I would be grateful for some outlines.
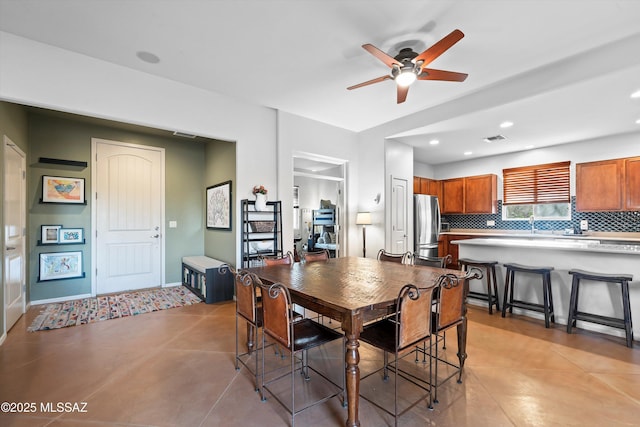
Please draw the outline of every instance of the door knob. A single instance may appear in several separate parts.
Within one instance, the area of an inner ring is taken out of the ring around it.
[[[150,237],[154,238],[158,238],[161,236],[158,234],[155,235]]]
[[[17,248],[15,247],[6,247],[7,252],[8,251],[14,250]]]

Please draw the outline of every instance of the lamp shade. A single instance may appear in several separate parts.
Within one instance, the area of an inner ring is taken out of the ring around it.
[[[370,212],[358,212],[356,218],[356,225],[370,225],[372,224],[371,220],[371,216]]]

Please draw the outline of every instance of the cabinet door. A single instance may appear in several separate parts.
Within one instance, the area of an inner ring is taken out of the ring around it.
[[[640,157],[634,157],[625,159],[625,188],[626,194],[625,209],[628,210],[636,211],[640,210]]]
[[[413,179],[413,193],[416,194],[422,194],[420,188],[421,177],[414,176]]]
[[[464,204],[464,213],[480,213],[491,214],[497,212],[497,176],[493,174],[467,177],[465,177]]]
[[[623,209],[623,188],[624,160],[620,159],[609,160],[576,164],[576,211],[617,211]]]
[[[428,178],[420,178],[420,193],[423,194],[432,194],[429,192],[430,188],[430,183],[432,180]]]
[[[429,185],[429,192],[428,194],[436,196],[439,200],[442,205],[442,189],[441,191],[442,186],[441,181],[435,180],[430,180]]]
[[[443,214],[450,213],[464,213],[464,178],[457,178],[453,179],[442,180],[442,201],[441,210]]]

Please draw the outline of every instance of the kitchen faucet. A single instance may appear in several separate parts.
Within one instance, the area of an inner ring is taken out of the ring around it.
[[[529,223],[531,224],[531,234],[534,234],[535,232],[535,220],[534,215],[531,215],[529,219]]]

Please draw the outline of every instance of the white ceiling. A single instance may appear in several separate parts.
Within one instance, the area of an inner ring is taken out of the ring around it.
[[[477,157],[522,150],[528,145],[543,146],[630,132],[640,132],[640,99],[631,99],[629,94],[640,89],[640,1],[632,0],[480,0],[458,1],[348,0],[338,1],[316,0],[134,0],[0,0],[0,30],[183,83],[359,132],[382,125],[396,129],[394,137],[415,147],[415,159],[432,165],[463,159],[467,149]],[[345,87],[387,74],[388,68],[360,47],[369,42],[394,56],[402,46],[422,51],[458,27],[466,36],[429,66],[470,74],[463,83],[420,81],[414,83],[404,104],[396,104],[395,82],[387,81],[348,92]],[[146,50],[161,58],[157,65],[141,61],[135,53]],[[482,143],[482,138],[502,133],[508,140],[491,144]],[[516,123],[511,129],[501,129],[497,126],[506,119]],[[436,147],[427,143],[433,138],[441,141]]]

